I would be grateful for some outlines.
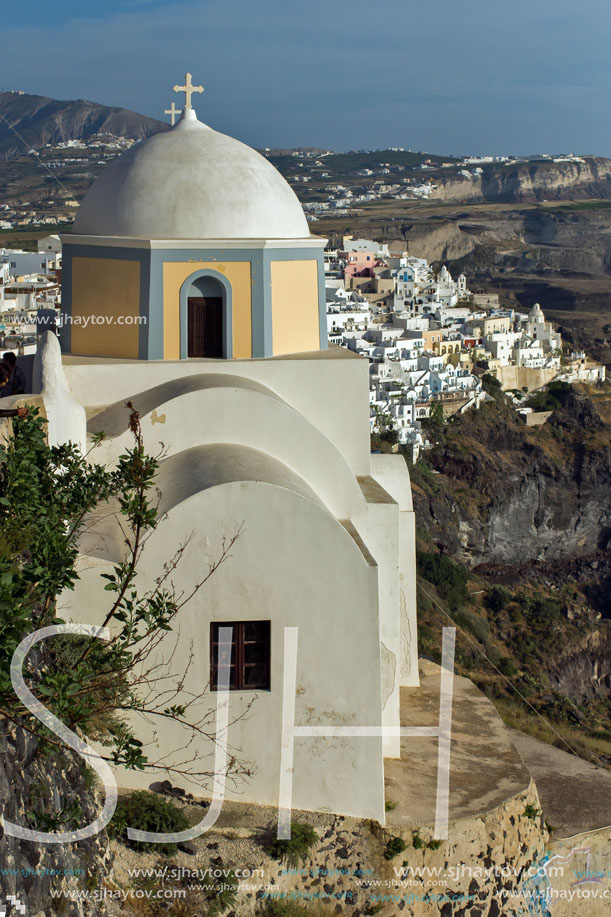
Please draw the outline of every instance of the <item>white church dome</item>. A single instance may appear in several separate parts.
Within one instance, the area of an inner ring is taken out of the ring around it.
[[[74,223],[73,232],[78,234],[156,239],[287,239],[310,237],[308,224],[299,200],[285,179],[264,157],[248,146],[201,123],[191,109],[184,112],[179,122],[169,131],[158,134],[135,146],[104,169],[83,200]]]

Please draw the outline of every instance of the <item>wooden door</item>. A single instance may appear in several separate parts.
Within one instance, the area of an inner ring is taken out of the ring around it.
[[[188,357],[198,357],[219,358],[223,357],[222,346],[222,297],[188,297]]]

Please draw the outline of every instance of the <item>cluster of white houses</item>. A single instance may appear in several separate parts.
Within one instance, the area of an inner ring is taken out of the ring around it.
[[[0,249],[0,344],[24,353],[33,352],[35,348],[37,324],[43,314],[48,324],[54,324],[54,319],[59,316],[61,301],[61,241],[59,236],[51,235],[39,240],[36,252],[11,249]]]
[[[326,252],[327,317],[329,340],[370,358],[370,424],[372,433],[395,432],[398,444],[411,447],[414,461],[427,442],[420,422],[430,414],[433,403],[440,402],[445,416],[477,407],[485,396],[481,379],[485,371],[497,376],[505,389],[532,390],[557,377],[592,382],[604,379],[604,367],[587,363],[584,354],[563,355],[561,335],[546,318],[537,302],[527,314],[500,307],[497,295],[471,293],[464,273],[455,280],[444,265],[437,273],[427,261],[370,240],[344,239],[342,248]]]

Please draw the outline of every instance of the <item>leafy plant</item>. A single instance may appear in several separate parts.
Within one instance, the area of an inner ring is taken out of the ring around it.
[[[412,846],[416,849],[420,849],[424,847],[425,843],[417,830],[412,833]]]
[[[58,811],[48,811],[39,809],[26,813],[26,817],[32,824],[36,830],[47,832],[57,832],[58,830],[69,831],[79,827],[82,815],[82,809],[80,804],[76,799],[67,804]]]
[[[503,657],[498,664],[498,667],[501,673],[507,677],[511,677],[517,674],[518,670],[514,662],[508,657]]]
[[[504,609],[511,597],[511,593],[502,586],[494,585],[487,594],[485,600],[486,606],[492,613],[499,613]]]
[[[63,625],[57,614],[57,597],[63,591],[73,589],[78,577],[76,566],[80,536],[99,506],[113,502],[120,517],[126,551],[125,558],[104,575],[101,583],[109,596],[109,609],[100,625],[111,628],[113,635],[107,642],[92,636],[65,634],[43,642],[26,657],[22,670],[34,694],[69,727],[90,735],[110,750],[105,760],[131,768],[152,767],[128,719],[129,711],[178,722],[186,728],[186,744],[196,735],[215,742],[214,718],[190,718],[189,709],[200,702],[196,696],[185,705],[178,701],[186,671],[173,672],[169,664],[159,666],[152,661],[163,634],[171,630],[181,608],[204,584],[228,554],[240,531],[223,543],[220,556],[182,598],[175,593],[171,578],[187,545],[180,545],[164,566],[152,589],[142,593],[137,590],[138,566],[147,537],[157,525],[156,459],[145,452],[138,412],[128,403],[133,446],[120,456],[113,471],[90,462],[74,444],[49,447],[45,434],[45,422],[32,407],[24,418],[15,418],[13,438],[0,447],[0,710],[0,714],[17,726],[38,735],[40,751],[56,753],[62,747],[14,695],[9,667],[16,648],[25,636],[47,625]],[[232,756],[227,776],[245,776],[249,771]],[[194,771],[185,766],[173,769],[206,780],[212,776],[208,770]],[[151,691],[152,685],[163,678],[164,692]]]
[[[291,822],[291,839],[274,839],[269,846],[268,853],[272,858],[285,863],[290,866],[297,866],[306,861],[312,848],[318,843],[318,835],[313,827],[307,824],[298,822]]]
[[[529,803],[525,805],[524,814],[529,819],[534,821],[542,814],[541,810],[536,808],[533,804]]]
[[[494,398],[498,399],[502,397],[502,383],[498,378],[490,373],[485,373],[482,377],[482,389]],[[487,362],[484,368],[488,368]]]
[[[208,908],[207,913],[209,917],[222,914],[227,910],[234,907],[236,902],[239,885],[239,881],[232,870],[227,870],[221,878],[206,877],[200,887],[204,890],[208,903]]]
[[[166,833],[182,831],[190,827],[190,822],[184,810],[180,809],[171,801],[144,789],[119,798],[116,809],[107,829],[110,837],[141,850],[153,849],[169,854],[176,853],[177,844],[153,844],[128,840],[127,828],[132,827],[141,830]]]
[[[384,851],[384,857],[386,860],[390,860],[397,856],[405,850],[407,845],[403,839],[398,836],[394,836],[386,843]]]
[[[573,391],[572,386],[568,383],[560,381],[555,381],[547,384],[544,390],[534,393],[528,400],[527,405],[538,411],[553,411],[562,408]]]
[[[468,577],[465,569],[443,554],[432,553],[417,551],[417,569],[419,574],[429,582],[436,586],[437,590],[442,597],[446,599],[451,609],[456,608],[468,598],[467,585]]]

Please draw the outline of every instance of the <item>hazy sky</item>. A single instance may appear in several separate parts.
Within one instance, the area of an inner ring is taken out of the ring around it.
[[[58,0],[3,0],[0,86],[65,99],[83,98],[128,108],[162,119],[174,96],[170,89],[189,69],[207,91],[193,100],[200,119],[255,146],[322,146],[340,150],[396,146],[441,153],[495,154],[563,151],[611,155],[611,122],[608,111],[611,94],[611,4],[606,0],[452,0],[254,0]]]

